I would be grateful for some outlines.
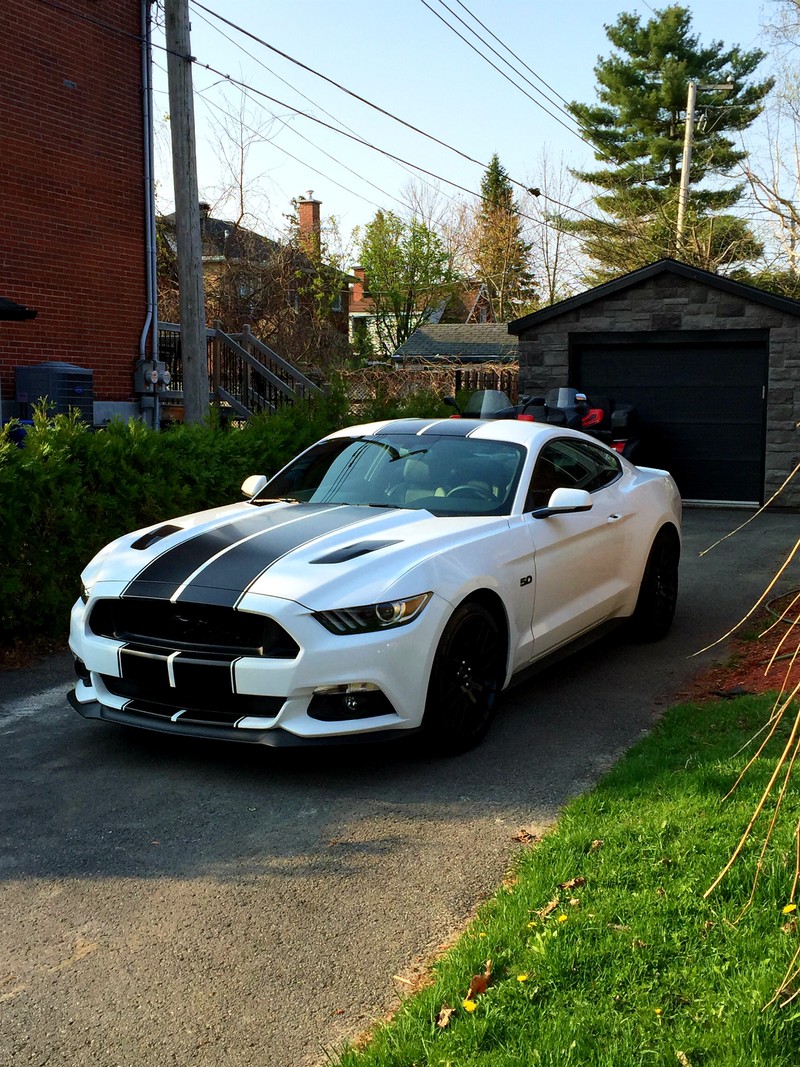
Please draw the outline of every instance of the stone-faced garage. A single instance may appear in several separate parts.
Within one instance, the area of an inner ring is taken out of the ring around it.
[[[520,391],[535,394],[566,384],[620,403],[635,404],[641,422],[642,448],[635,462],[665,467],[674,474],[685,500],[761,503],[770,498],[798,463],[800,443],[796,426],[800,396],[797,386],[800,367],[800,303],[672,260],[663,260],[509,324],[508,330],[519,338]],[[800,480],[795,479],[776,503],[800,506]]]

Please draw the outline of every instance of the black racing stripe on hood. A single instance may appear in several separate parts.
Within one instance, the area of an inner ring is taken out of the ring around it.
[[[130,596],[168,598],[196,569],[212,556],[265,526],[281,524],[287,521],[287,509],[267,511],[258,510],[253,513],[205,532],[200,533],[164,552],[141,570],[125,589],[122,596]]]
[[[128,597],[170,599],[183,584],[206,563],[225,550],[232,550],[233,556],[239,551],[233,547],[242,542],[245,548],[255,534],[267,534],[285,527],[292,529],[291,538],[295,545],[319,534],[348,525],[363,517],[363,510],[353,517],[353,509],[309,504],[296,504],[288,507],[258,507],[253,513],[209,531],[203,532],[163,553],[143,569],[128,585],[122,595]],[[274,555],[260,536],[254,539],[260,547],[261,568]],[[343,511],[349,511],[350,517],[345,519]],[[311,528],[306,525],[307,520],[312,522]],[[305,531],[300,535],[299,526]]]
[[[305,505],[303,515],[293,510],[296,519],[250,538],[202,568],[176,598],[177,602],[214,603],[219,605],[234,606],[251,585],[280,558],[322,536],[364,521],[370,516],[378,520],[378,515],[371,515],[363,508],[348,506],[325,506]]]

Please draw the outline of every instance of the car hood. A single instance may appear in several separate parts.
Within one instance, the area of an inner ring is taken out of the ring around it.
[[[180,519],[119,539],[97,556],[83,573],[84,584],[113,583],[115,593],[121,596],[236,606],[247,593],[289,599],[314,609],[341,602],[342,597],[362,603],[424,591],[416,588],[397,588],[432,557],[474,537],[478,529],[508,523],[508,518],[436,517],[424,510],[393,510],[345,505],[321,505],[284,502],[259,506],[237,505]]]

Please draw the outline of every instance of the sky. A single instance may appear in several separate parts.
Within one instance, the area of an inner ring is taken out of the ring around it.
[[[549,175],[549,193],[574,207],[588,206],[591,190],[585,186],[565,190],[552,183],[568,167],[592,167],[592,154],[562,110],[565,101],[596,102],[595,63],[612,51],[603,26],[615,22],[621,12],[636,12],[645,22],[661,4],[611,0],[415,0],[376,0],[361,4],[336,4],[329,0],[259,0],[190,0],[199,190],[217,217],[237,219],[240,183],[234,176],[241,132],[253,142],[246,155],[244,194],[245,224],[263,233],[279,235],[294,198],[312,193],[321,203],[323,217],[334,217],[343,236],[368,223],[379,208],[406,212],[412,184],[441,200],[464,200],[477,191],[490,156],[496,153],[512,180],[523,186],[538,186]],[[760,28],[775,8],[774,0],[698,0],[688,4],[699,43],[767,49]],[[154,36],[154,97],[158,210],[173,209],[166,67],[162,28]],[[355,94],[431,136],[416,133],[349,94]],[[327,127],[347,130],[348,138]]]

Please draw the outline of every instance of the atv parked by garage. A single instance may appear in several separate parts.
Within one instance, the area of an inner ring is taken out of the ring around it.
[[[639,446],[638,419],[635,406],[627,404],[616,404],[606,396],[590,398],[586,393],[571,387],[561,387],[551,390],[544,396],[522,396],[518,404],[512,404],[504,392],[497,390],[482,390],[472,393],[462,409],[451,396],[444,401],[457,410],[456,418],[521,419],[525,421],[543,422],[580,430],[606,443],[620,454],[633,461]]]

